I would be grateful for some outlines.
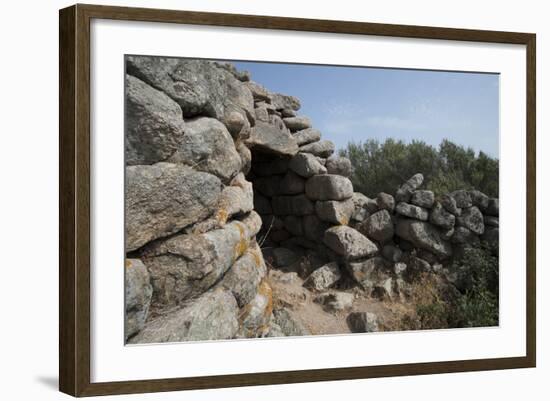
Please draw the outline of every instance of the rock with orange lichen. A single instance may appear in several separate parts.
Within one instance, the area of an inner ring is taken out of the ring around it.
[[[236,337],[248,338],[263,337],[267,335],[272,314],[273,308],[273,296],[271,287],[267,281],[263,280],[259,285],[255,296],[248,304],[243,307],[239,313],[239,331]]]

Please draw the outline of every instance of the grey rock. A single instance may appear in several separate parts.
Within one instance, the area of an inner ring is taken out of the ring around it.
[[[310,214],[314,213],[314,205],[309,198],[302,194],[301,195],[285,196],[275,196],[272,200],[272,206],[274,214],[279,215],[294,215],[301,216]]]
[[[307,153],[298,153],[292,158],[288,164],[288,168],[295,172],[297,174],[305,178],[308,178],[315,175],[319,175],[326,174],[327,171],[325,167],[320,164],[316,157],[311,154]]]
[[[276,110],[281,110],[288,109],[296,111],[300,109],[301,105],[299,99],[293,96],[290,96],[278,93],[270,93],[271,103]]]
[[[250,124],[247,118],[242,114],[238,112],[232,111],[227,114],[223,122],[231,136],[235,139],[242,138],[248,138],[250,133]]]
[[[376,203],[378,208],[388,210],[390,213],[394,211],[395,205],[395,200],[393,196],[389,194],[382,192],[380,193],[379,193],[376,199]]]
[[[348,158],[344,157],[340,157],[330,156],[326,161],[326,166],[328,174],[334,174],[344,176],[349,178],[352,173],[352,167],[351,162]]]
[[[430,222],[436,225],[448,230],[455,226],[455,216],[449,212],[443,207],[441,203],[436,202],[433,208],[430,213]]]
[[[442,239],[437,228],[428,223],[421,221],[406,219],[401,219],[397,222],[396,229],[396,234],[400,237],[414,244],[415,246],[429,251],[441,258],[446,258],[452,256],[452,247],[448,242]]]
[[[337,224],[347,225],[349,221],[354,210],[354,205],[351,198],[343,201],[317,201],[315,204],[315,210],[317,214],[321,220]]]
[[[281,131],[287,134],[291,134],[291,132],[286,126],[282,118],[277,114],[270,114],[268,120],[269,124]]]
[[[273,315],[274,321],[279,327],[282,333],[286,336],[299,336],[310,335],[309,331],[293,314],[293,313],[286,309],[273,309]]]
[[[254,209],[254,195],[252,185],[253,184],[245,180],[244,174],[239,173],[232,181],[230,186],[224,188],[219,199],[217,212],[215,216],[222,225],[232,216],[245,214]]]
[[[248,249],[233,265],[225,275],[219,285],[224,288],[231,291],[237,302],[240,309],[252,301],[256,295],[260,283],[267,271],[264,259],[259,246],[256,244]]]
[[[252,160],[251,151],[241,142],[237,144],[236,149],[240,157],[241,161],[241,170],[245,175],[249,173],[251,168],[251,162]]]
[[[158,163],[151,166],[132,166],[126,167],[126,177],[125,205],[126,223],[125,227],[127,251],[135,250],[151,240],[172,234],[187,226],[202,220],[209,216],[216,208],[222,186],[218,178],[210,174],[196,171],[186,166],[164,163]]]
[[[336,253],[344,257],[349,260],[357,259],[371,256],[378,252],[378,249],[376,245],[366,237],[356,230],[347,226],[335,226],[325,231],[323,242],[326,245]]]
[[[408,267],[407,264],[406,264],[402,262],[396,262],[398,263],[394,263],[394,272],[397,276],[401,276],[406,272]]]
[[[460,216],[461,212],[461,210],[457,205],[456,200],[451,195],[447,194],[446,194],[441,197],[441,203],[444,208],[450,213],[456,216]]]
[[[287,156],[292,156],[298,152],[298,147],[294,138],[288,133],[280,130],[273,125],[262,122],[258,122],[251,130],[250,137],[245,141],[248,147],[259,150],[266,153]]]
[[[484,215],[484,222],[486,226],[499,227],[499,218],[494,216],[490,216],[486,215],[485,217]]]
[[[254,101],[264,101],[269,103],[271,101],[268,90],[266,88],[259,84],[253,81],[249,81],[245,83],[245,85],[250,91],[253,97]]]
[[[153,291],[150,281],[150,277],[146,267],[139,259],[126,259],[125,264],[125,338],[127,339],[141,330],[144,326],[148,313]]]
[[[353,200],[355,209],[352,215],[352,219],[356,221],[362,222],[369,216],[371,212],[375,212],[379,209],[375,200],[371,199],[359,192],[354,192],[351,199]]]
[[[323,141],[313,142],[299,147],[299,151],[305,153],[310,153],[316,156],[326,158],[330,156],[334,153],[335,147],[332,141],[325,140],[321,140]]]
[[[172,307],[201,294],[210,288],[230,269],[234,262],[247,251],[251,240],[255,235],[261,224],[261,218],[256,214],[246,222],[234,221],[228,224],[223,228],[210,231],[203,234],[183,234],[153,243],[145,249],[143,259],[149,270],[154,290],[153,296],[155,304],[165,307]]]
[[[313,289],[317,291],[324,291],[333,286],[341,277],[341,272],[339,268],[337,263],[331,262],[313,271],[304,282],[303,286],[307,288]]]
[[[414,256],[409,256],[407,259],[407,267],[410,273],[413,274],[417,274],[425,272],[429,272],[431,270],[431,266],[429,262],[421,258]]]
[[[385,209],[384,209],[370,215],[359,227],[359,230],[369,238],[381,242],[385,242],[393,238],[394,233],[394,229],[392,219],[390,213]]]
[[[413,192],[422,185],[424,178],[422,174],[418,173],[407,180],[396,192],[395,198],[397,202],[409,202]]]
[[[455,199],[457,207],[462,209],[463,208],[468,208],[472,206],[472,200],[469,192],[465,190],[458,190],[451,193],[451,196]]]
[[[430,208],[433,206],[435,199],[434,192],[427,190],[415,190],[412,195],[410,202],[415,205],[425,208]]]
[[[306,181],[305,192],[308,197],[313,200],[344,200],[352,197],[353,193],[353,186],[351,182],[348,178],[342,176],[325,174],[326,175],[316,175],[311,177]]]
[[[390,244],[384,246],[382,250],[382,254],[388,261],[393,262],[398,262],[401,260],[403,253],[400,248],[394,245]]]
[[[238,220],[240,223],[244,224],[245,230],[242,234],[245,235],[245,238],[253,239],[260,230],[262,226],[262,220],[259,214],[255,211],[252,211],[246,215],[242,217]],[[239,246],[243,245],[242,241]]]
[[[470,195],[473,205],[478,207],[483,213],[487,210],[489,203],[489,197],[485,194],[478,190],[472,190],[468,192],[471,194]]]
[[[474,242],[478,242],[479,238],[476,234],[467,228],[463,226],[458,226],[460,227],[455,227],[454,232],[451,238],[452,243],[457,244],[465,244]]]
[[[499,199],[497,198],[491,198],[488,203],[487,209],[485,213],[488,215],[498,217],[499,215]]]
[[[258,291],[252,301],[243,308],[239,314],[240,328],[237,337],[242,338],[250,338],[265,337],[269,331],[269,326],[271,321],[273,300],[272,297],[272,290],[266,280],[263,280],[259,286]]]
[[[358,282],[369,295],[371,295],[382,298],[392,298],[392,278],[388,271],[386,263],[382,257],[374,257],[366,260],[348,263],[348,269],[353,278]]]
[[[288,109],[281,109],[280,112],[283,118],[284,117],[294,117],[297,115],[296,111],[286,108]]]
[[[298,116],[294,117],[287,117],[283,119],[283,121],[287,128],[294,132],[309,128],[311,128],[312,124],[310,119],[308,117],[302,116]]]
[[[136,78],[130,75],[126,75],[125,119],[126,123],[125,136],[125,159],[126,165],[151,164],[168,159],[178,148],[183,138],[184,132],[184,123],[181,109],[178,104],[165,94],[155,89]]]
[[[319,141],[321,138],[321,134],[319,130],[312,128],[308,128],[306,129],[297,131],[293,133],[293,136],[299,146],[305,145],[310,143]]]
[[[317,303],[321,304],[326,311],[340,311],[345,310],[351,308],[355,298],[354,295],[355,294],[343,292],[330,292],[328,293],[320,294],[313,300]]]
[[[216,175],[225,183],[229,182],[241,169],[241,158],[234,145],[232,138],[224,125],[215,119],[206,117],[199,117],[186,122],[185,127],[185,134],[178,150],[170,157],[169,162],[182,163],[190,166],[197,170],[207,172]]]
[[[465,227],[469,229],[473,232],[479,235],[483,234],[484,230],[484,218],[482,212],[475,206],[463,209],[461,216],[457,218],[457,225]]]
[[[260,122],[269,123],[269,115],[268,111],[266,107],[258,107],[256,108],[255,109],[255,114],[256,122]]]
[[[279,184],[279,194],[284,195],[291,195],[303,193],[305,189],[305,180],[301,177],[292,171],[288,171],[286,175],[282,179]]]
[[[197,298],[185,304],[183,308],[171,313],[160,316],[147,324],[143,330],[131,339],[129,343],[155,343],[230,339],[235,337],[239,328],[237,303],[230,291],[216,290],[204,294]]]
[[[315,215],[308,215],[303,217],[303,223],[304,235],[308,240],[315,241],[322,241],[325,232],[331,225],[321,220]]]
[[[299,260],[299,256],[291,250],[286,248],[274,248],[273,251],[273,255],[274,263],[276,267],[284,267],[289,266],[293,264]]]
[[[286,230],[290,233],[295,236],[302,236],[304,235],[302,223],[302,218],[297,216],[289,215],[290,216],[285,216],[284,221],[284,226]]]
[[[397,205],[395,210],[397,214],[415,219],[423,221],[427,221],[429,216],[428,211],[422,207],[409,204],[400,201]]]
[[[351,332],[356,333],[379,332],[378,318],[376,314],[369,312],[353,312],[348,315],[347,322]]]

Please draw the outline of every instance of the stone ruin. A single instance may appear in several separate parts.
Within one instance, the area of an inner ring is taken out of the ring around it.
[[[374,200],[354,191],[350,178],[353,167],[348,159],[334,155],[334,144],[324,139],[308,118],[297,114],[301,102],[295,97],[272,92],[250,80],[249,73],[237,71],[232,64],[202,60],[133,56],[126,59],[126,198],[125,333],[128,343],[167,342],[311,334],[285,308],[275,308],[268,272],[272,269],[294,272],[304,280],[303,286],[317,295],[316,300],[336,309],[349,308],[353,300],[346,291],[351,285],[360,288],[367,296],[390,299],[407,297],[407,284],[418,271],[441,272],[452,283],[457,273],[448,270],[449,262],[466,244],[484,239],[498,252],[498,202],[477,191],[457,191],[437,199],[431,191],[421,189],[424,177],[419,173],[410,178],[393,194],[380,193]],[[367,311],[349,310],[350,331],[376,331],[376,317]]]

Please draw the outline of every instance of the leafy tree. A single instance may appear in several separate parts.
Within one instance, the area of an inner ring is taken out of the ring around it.
[[[372,197],[376,196],[380,192],[394,193],[401,184],[414,174],[420,172],[424,175],[426,188],[433,190],[437,195],[460,189],[477,189],[493,197],[498,197],[498,159],[490,157],[481,151],[477,154],[470,148],[465,148],[445,139],[438,148],[429,145],[422,141],[413,141],[409,144],[389,138],[382,143],[376,140],[368,140],[364,142],[350,142],[346,149],[340,151],[340,155],[347,157],[351,160],[354,170],[351,178],[356,190]]]

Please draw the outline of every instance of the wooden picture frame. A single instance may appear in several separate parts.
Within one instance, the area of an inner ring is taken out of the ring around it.
[[[228,14],[86,5],[75,5],[60,10],[59,23],[60,30],[59,111],[60,130],[59,203],[60,228],[59,347],[59,391],[75,396],[87,396],[259,385],[356,379],[410,375],[536,367],[536,286],[535,265],[536,243],[536,201],[535,82],[536,64],[535,57],[536,39],[535,34],[338,21]],[[526,357],[516,357],[373,366],[274,372],[113,382],[92,383],[90,379],[90,252],[90,20],[101,19],[156,22],[233,27],[351,34],[512,44],[526,45],[527,99],[526,139],[527,143],[527,181],[526,295]]]

